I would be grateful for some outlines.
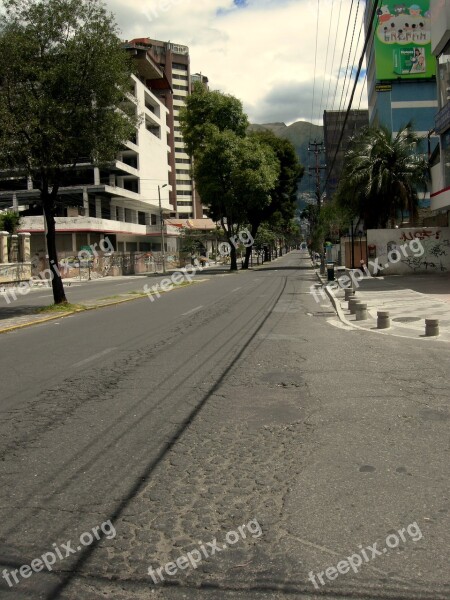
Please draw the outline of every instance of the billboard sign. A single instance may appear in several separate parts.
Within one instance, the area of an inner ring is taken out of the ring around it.
[[[414,0],[410,2],[396,2],[381,0],[385,2],[377,10],[377,14],[374,38],[375,46],[376,79],[380,80],[423,78],[430,78],[436,74],[436,61],[431,52],[431,27],[430,0]]]

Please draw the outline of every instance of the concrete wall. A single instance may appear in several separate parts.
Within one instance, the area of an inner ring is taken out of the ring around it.
[[[31,276],[31,263],[13,263],[9,264],[0,264],[0,284],[12,283],[22,281],[28,281]]]
[[[381,229],[367,230],[368,259],[370,272],[374,272],[370,262],[377,258],[378,264],[386,268],[378,274],[383,276],[430,272],[435,273],[450,271],[450,228],[426,227],[424,228]],[[422,245],[424,252],[420,257],[419,245],[410,246],[410,242],[415,240]],[[399,249],[404,246],[404,252]]]

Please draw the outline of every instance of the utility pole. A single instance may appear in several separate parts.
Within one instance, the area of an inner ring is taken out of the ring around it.
[[[315,191],[317,202],[318,210],[320,213],[321,203],[321,188],[320,171],[326,169],[326,166],[320,166],[320,154],[326,151],[323,145],[323,141],[319,142],[318,143],[315,139],[314,142],[310,142],[308,146],[308,151],[314,153],[315,157],[315,164],[313,167],[309,167],[310,175],[314,172],[316,183],[316,187]]]
[[[318,214],[320,214],[321,206],[321,188],[320,171],[325,169],[325,166],[320,166],[320,154],[325,151],[323,141],[319,142],[315,138],[314,142],[310,142],[308,146],[308,151],[314,153],[315,159],[315,163],[314,167],[309,167],[309,175],[315,175],[315,190],[316,198],[317,202]],[[323,274],[325,273],[325,252],[322,246],[321,257],[320,273]]]

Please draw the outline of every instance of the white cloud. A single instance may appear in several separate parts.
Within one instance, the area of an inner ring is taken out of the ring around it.
[[[239,7],[231,0],[108,0],[108,5],[115,14],[124,38],[147,37],[169,41],[189,46],[192,72],[200,72],[209,77],[211,87],[235,95],[243,101],[244,108],[253,122],[308,120],[321,123],[323,109],[338,108],[342,89],[337,90],[335,107],[330,106],[334,95],[346,28],[353,25],[354,15],[349,23],[350,0],[343,0],[338,27],[338,0],[259,0],[247,0],[246,5]],[[317,13],[317,5],[320,4],[317,53],[315,58]],[[353,108],[358,108],[360,92],[356,92]],[[349,36],[343,61],[344,69],[347,63]],[[334,42],[336,41],[333,74],[331,67]],[[361,108],[367,106],[364,93]],[[314,69],[316,61],[316,80],[314,86]],[[355,55],[352,50],[350,66]],[[358,60],[361,50],[359,49],[355,59]],[[359,31],[359,23],[355,35],[355,41]]]

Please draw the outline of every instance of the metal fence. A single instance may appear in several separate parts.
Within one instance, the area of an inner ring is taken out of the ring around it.
[[[96,279],[108,276],[119,276],[161,272],[163,268],[162,252],[98,252],[94,255],[89,256],[84,252],[76,255],[71,252],[58,252],[58,267],[63,279],[75,278],[86,279]],[[48,279],[50,275],[48,259],[44,254],[37,254],[31,259],[32,267],[32,275]],[[170,254],[165,257],[166,269],[178,268],[180,264],[178,255]]]

